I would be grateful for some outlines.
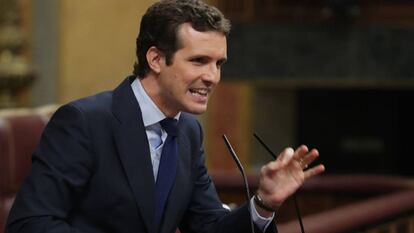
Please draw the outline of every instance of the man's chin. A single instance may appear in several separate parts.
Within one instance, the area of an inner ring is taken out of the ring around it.
[[[207,106],[205,105],[199,105],[201,106],[196,106],[189,108],[184,112],[187,112],[192,114],[199,115],[205,113],[207,109]]]

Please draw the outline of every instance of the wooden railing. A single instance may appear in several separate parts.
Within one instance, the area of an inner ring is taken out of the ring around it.
[[[304,217],[303,222],[307,233],[331,233],[354,232],[360,232],[366,229],[373,228],[388,221],[394,221],[402,217],[406,217],[414,214],[414,190],[408,190],[406,191],[400,191],[393,193],[347,205],[330,210]],[[278,228],[280,233],[296,233],[300,230],[297,221],[291,221],[286,223],[280,224]]]
[[[409,178],[401,177],[370,175],[330,175],[312,178],[299,190],[297,195],[306,233],[349,233],[353,232],[364,233],[409,233],[414,232],[414,180]],[[220,196],[223,202],[239,204],[244,201],[242,180],[238,174],[214,174],[213,178]],[[281,208],[277,216],[278,227],[279,233],[297,233],[301,231],[294,210],[292,201],[288,200]],[[250,190],[254,192],[258,184],[258,175],[249,175]]]

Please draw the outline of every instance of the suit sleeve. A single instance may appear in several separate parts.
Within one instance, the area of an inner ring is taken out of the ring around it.
[[[205,233],[251,233],[251,227],[250,223],[251,219],[249,208],[249,203],[246,203],[237,209],[230,212],[222,207],[222,203],[220,201],[213,183],[205,165],[205,159],[204,150],[202,144],[202,133],[201,128],[198,124],[200,139],[199,147],[195,159],[195,177],[194,188],[191,201],[188,209],[183,219],[180,229],[183,233],[190,233],[194,232]],[[272,223],[267,227],[266,233],[276,233],[276,228],[273,220]],[[261,231],[254,223],[255,231],[256,233],[260,233]]]
[[[65,233],[67,232],[78,233],[70,224],[71,214],[76,203],[92,173],[94,160],[86,121],[82,112],[72,105],[65,105],[58,110],[49,122],[44,131],[39,145],[32,158],[32,165],[31,170],[16,198],[9,216],[6,231],[6,233],[50,233],[54,232]]]

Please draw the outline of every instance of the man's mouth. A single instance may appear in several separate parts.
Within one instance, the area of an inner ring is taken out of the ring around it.
[[[189,90],[192,95],[197,96],[206,97],[210,91],[211,90],[207,89],[203,88],[204,89],[191,89]]]

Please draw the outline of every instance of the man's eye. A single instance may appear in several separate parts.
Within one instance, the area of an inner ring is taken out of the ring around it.
[[[201,57],[199,58],[193,58],[192,61],[193,62],[201,64],[203,64],[207,62],[207,59]]]
[[[218,66],[216,67],[220,67],[227,61],[223,59],[224,60],[221,60],[217,61],[216,65]]]

